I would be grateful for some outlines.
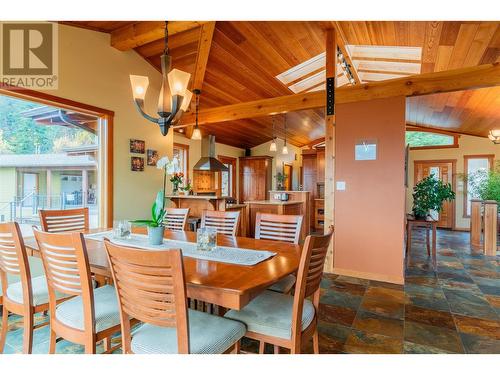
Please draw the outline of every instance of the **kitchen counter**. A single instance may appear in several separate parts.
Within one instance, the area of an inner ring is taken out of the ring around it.
[[[246,206],[246,204],[226,204],[226,209],[232,209],[241,208],[245,208]]]
[[[247,204],[251,204],[270,205],[292,205],[300,203],[303,203],[299,201],[289,201],[269,200],[258,200],[256,201],[248,201],[244,202]]]
[[[211,200],[225,200],[226,198],[213,195],[167,195],[166,198],[173,199],[192,199]]]
[[[249,237],[254,237],[255,232],[256,216],[260,211],[262,213],[284,215],[304,215],[304,202],[295,200],[286,201],[268,200],[258,200],[254,201],[249,201],[245,202],[248,207],[247,211],[248,217],[248,228],[247,232]]]

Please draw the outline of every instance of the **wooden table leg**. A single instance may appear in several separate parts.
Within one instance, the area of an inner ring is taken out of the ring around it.
[[[437,223],[433,223],[432,226],[432,259],[434,270],[437,270],[436,250],[436,243],[437,227]]]
[[[432,255],[430,253],[430,234],[432,226],[432,224],[430,227],[428,226],[425,227],[426,233],[426,240],[427,252],[428,256]]]
[[[412,238],[411,234],[412,230],[412,226],[411,222],[408,222],[407,225],[407,233],[406,252],[406,264],[408,268],[410,261],[411,237]]]

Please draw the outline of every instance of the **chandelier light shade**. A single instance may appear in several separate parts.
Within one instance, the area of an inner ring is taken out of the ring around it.
[[[495,130],[490,130],[489,133],[488,138],[495,144],[500,144],[500,129],[493,129]]]
[[[136,108],[141,115],[148,120],[157,124],[160,128],[162,135],[167,136],[170,126],[178,123],[183,113],[188,109],[193,94],[187,89],[191,75],[180,70],[171,68],[171,56],[169,56],[168,41],[168,22],[165,22],[164,52],[161,56],[162,83],[158,103],[158,117],[151,116],[144,111],[144,103],[147,89],[149,85],[149,81],[148,77],[134,75],[130,75],[133,97]]]

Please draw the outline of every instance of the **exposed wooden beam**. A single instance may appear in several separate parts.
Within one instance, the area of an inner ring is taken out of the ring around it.
[[[347,46],[347,40],[344,34],[341,26],[338,21],[333,21],[336,32],[336,38],[337,44],[341,51],[348,65],[350,65],[352,74],[356,84],[361,84],[361,80],[359,76],[356,68],[347,49],[346,44]]]
[[[119,50],[124,51],[141,46],[150,42],[163,38],[165,27],[165,21],[141,21],[130,25],[127,25],[116,30],[111,33],[111,46]],[[206,22],[200,21],[175,21],[173,22],[169,22],[169,35],[172,35],[201,26]]]
[[[195,69],[192,80],[192,89],[201,91],[203,85],[205,73],[207,65],[215,27],[215,21],[211,22],[208,22],[200,27],[200,35],[199,39]],[[186,137],[191,138],[194,128],[190,126],[186,128]]]
[[[200,31],[200,36],[197,55],[193,80],[192,88],[201,90],[203,83],[208,60],[214,32],[215,28],[215,22],[208,22],[201,26]]]
[[[338,104],[398,96],[404,96],[408,97],[488,87],[500,85],[500,63],[496,63],[458,69],[410,76],[388,80],[351,86],[345,86],[336,89],[334,101]],[[296,94],[264,99],[212,108],[200,111],[199,118],[199,125],[265,116],[276,114],[324,107],[326,96],[325,90],[316,92]],[[181,127],[194,124],[194,114],[183,115]]]

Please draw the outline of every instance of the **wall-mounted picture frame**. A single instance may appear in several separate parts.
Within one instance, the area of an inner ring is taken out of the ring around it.
[[[140,172],[140,171],[144,171],[144,158],[142,157],[131,156],[131,171]]]
[[[150,149],[148,149],[147,152],[147,165],[150,166],[155,166],[157,165],[158,157],[159,159],[158,151]]]
[[[130,148],[130,153],[143,154],[145,154],[145,141],[141,140],[134,139],[130,139],[129,150]]]

